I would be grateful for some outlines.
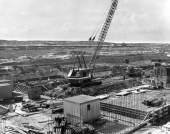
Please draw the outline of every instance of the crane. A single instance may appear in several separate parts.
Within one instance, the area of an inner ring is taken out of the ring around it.
[[[93,73],[95,66],[97,58],[98,60],[99,51],[101,47],[101,45],[104,41],[108,32],[112,19],[116,9],[117,9],[118,0],[111,0],[111,4],[107,15],[103,25],[102,28],[101,32],[100,32],[97,44],[97,46],[94,50],[94,52],[92,56],[88,66],[87,67],[84,61],[84,55],[82,55],[83,63],[84,63],[84,67],[82,68],[75,68],[71,69],[68,75],[68,80],[71,85],[74,85],[83,87],[88,86],[97,85],[101,84],[101,82],[95,81],[93,81]],[[89,41],[92,41],[96,38],[94,37],[90,37]],[[80,61],[79,57],[78,60],[79,61]]]

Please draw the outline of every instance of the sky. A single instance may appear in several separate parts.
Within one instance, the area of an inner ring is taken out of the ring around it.
[[[101,19],[106,10],[109,7],[111,0],[0,0],[0,39],[13,40],[53,40],[64,41],[62,40],[71,41],[87,41],[94,31]],[[112,22],[105,40],[107,42],[117,42],[121,43],[125,42],[130,43],[170,43],[170,0],[119,0],[117,9],[114,14]]]

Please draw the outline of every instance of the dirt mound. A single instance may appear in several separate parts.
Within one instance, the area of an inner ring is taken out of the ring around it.
[[[53,89],[46,92],[45,91],[45,95],[54,97],[59,98],[64,98],[73,96],[83,94],[93,96],[103,94],[114,92],[116,93],[121,91],[119,90],[130,88],[134,86],[138,86],[142,84],[141,82],[134,79],[129,79],[131,80],[127,80],[119,82],[114,83],[111,85],[107,86],[103,88],[101,87],[103,86],[96,86],[89,88],[84,88],[82,89],[78,87],[70,87],[69,85],[65,85],[59,86],[58,87]]]

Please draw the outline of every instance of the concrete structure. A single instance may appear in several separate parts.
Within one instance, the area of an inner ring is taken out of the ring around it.
[[[0,83],[0,98],[7,99],[12,98],[12,94],[13,86],[11,84],[5,83]]]
[[[156,65],[155,64],[154,71],[154,76],[153,80],[155,81],[152,81],[152,85],[158,87],[158,86],[162,86],[167,89],[170,89],[170,64],[164,63],[160,63]]]
[[[82,122],[85,122],[90,121],[96,119],[100,116],[100,100],[99,98],[85,95],[77,95],[79,96],[69,97],[71,98],[66,98],[64,101],[64,116],[67,117],[69,116],[67,115],[70,115],[69,118],[73,118],[71,120],[77,119],[78,120],[73,122],[77,123],[79,122],[79,120],[81,117]],[[79,117],[80,117],[80,118],[76,118],[76,116]]]

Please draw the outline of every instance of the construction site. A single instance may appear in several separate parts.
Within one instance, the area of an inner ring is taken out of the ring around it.
[[[0,58],[0,74],[0,134],[133,134],[170,134],[170,66],[167,54],[169,49],[169,44],[149,43],[134,44],[132,43],[114,43],[104,42],[118,5],[119,0],[112,0],[109,6],[94,32],[90,37],[88,41],[73,42],[69,41],[10,41],[0,40]],[[98,35],[98,41],[95,40]]]

